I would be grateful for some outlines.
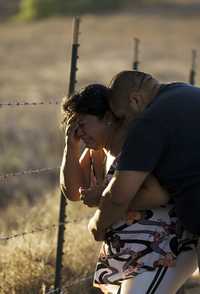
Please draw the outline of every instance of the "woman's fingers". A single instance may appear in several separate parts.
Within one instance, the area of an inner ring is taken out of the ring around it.
[[[67,126],[65,131],[65,135],[67,135],[69,130],[70,129],[74,127],[78,126],[78,116],[76,115],[72,115],[69,120],[68,119]]]
[[[94,189],[92,188],[85,189],[83,188],[79,188],[80,198],[81,201],[86,205],[90,207],[93,207],[98,206],[100,200],[101,194],[99,187]]]
[[[78,135],[78,131],[79,127],[78,118],[77,116],[72,116],[74,117],[71,117],[65,130],[65,135],[66,143],[71,143],[69,144],[77,143],[80,139],[80,137]]]
[[[83,201],[85,196],[84,193],[84,189],[80,187],[79,189],[80,199],[82,201]]]
[[[69,125],[73,123],[74,121],[78,120],[78,118],[77,114],[73,114],[69,119],[67,122],[67,125]]]

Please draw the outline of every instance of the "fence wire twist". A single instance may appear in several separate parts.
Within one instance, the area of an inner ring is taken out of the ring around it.
[[[0,103],[0,108],[5,107],[17,107],[32,106],[36,106],[53,105],[59,105],[62,103],[59,101],[42,101],[34,102],[36,101],[30,102],[26,101],[22,102],[16,101],[18,102],[12,102]]]
[[[0,241],[7,241],[18,238],[27,236],[28,235],[34,235],[34,234],[52,230],[64,225],[70,224],[74,224],[79,223],[84,220],[89,220],[89,218],[85,218],[81,220],[68,221],[56,224],[53,224],[49,226],[36,227],[30,231],[26,231],[5,236],[6,235],[0,235]],[[0,181],[5,181],[9,179],[9,178],[23,176],[27,175],[36,174],[58,170],[61,168],[59,167],[55,167],[51,168],[48,168],[32,169],[9,173],[4,174],[0,174]],[[30,102],[24,101],[22,102],[18,102],[20,101],[14,102],[0,103],[0,108],[5,107],[18,107],[35,106],[56,105],[60,105],[61,101],[53,100],[55,101],[49,101],[43,102],[45,101],[34,102],[36,101]],[[92,280],[93,276],[93,275],[89,274],[91,275],[84,277],[75,279],[75,280],[68,283],[61,289],[54,289],[50,290],[45,294],[58,293],[62,294],[66,293],[67,289],[78,284],[80,284],[87,281]]]
[[[49,231],[58,227],[62,225],[64,225],[68,223],[69,222],[67,222],[63,223],[53,224],[49,226],[37,227],[36,228],[31,230],[32,231],[26,231],[7,236],[0,235],[0,241],[7,241],[11,239],[19,238],[20,237],[24,237],[28,235],[32,235],[36,233],[47,231]]]
[[[51,171],[58,170],[61,168],[59,167],[53,167],[51,168],[47,168],[33,169],[25,170],[14,173],[0,174],[0,181],[4,181],[10,178],[15,177],[27,175],[33,174],[37,174],[45,172],[49,172]]]
[[[17,238],[22,237],[24,237],[28,235],[32,235],[36,233],[47,231],[49,231],[53,229],[57,228],[63,225],[72,224],[78,224],[82,222],[83,221],[89,221],[90,218],[89,217],[85,217],[81,219],[67,221],[58,223],[59,224],[54,224],[47,226],[36,227],[33,229],[29,231],[26,231],[5,236],[5,235],[0,234],[0,241],[6,241]]]
[[[58,289],[53,289],[48,291],[48,292],[45,293],[47,294],[51,294],[56,293],[63,294],[68,293],[65,291],[73,286],[77,285],[82,283],[93,279],[93,274],[91,274],[85,277],[79,278],[78,278],[73,281],[68,283],[63,287],[60,289],[56,288]]]

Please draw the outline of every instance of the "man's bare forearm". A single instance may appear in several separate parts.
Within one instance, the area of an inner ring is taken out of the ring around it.
[[[164,205],[168,203],[169,199],[169,195],[167,191],[162,187],[156,178],[152,175],[148,176],[144,183],[131,202],[129,206],[129,208],[133,209],[134,210],[141,210],[155,208],[159,207],[160,205]]]
[[[112,196],[110,192],[107,192],[105,196],[101,198],[100,204],[99,207],[100,212],[98,222],[98,226],[102,228],[103,229],[105,229],[109,227],[121,219],[125,216],[128,208],[128,204],[126,203],[115,203],[117,202],[113,201]]]
[[[133,210],[141,210],[157,208],[168,203],[169,199],[169,196],[167,192],[165,192],[158,194],[152,194],[151,191],[147,190],[142,188],[136,195],[129,205],[129,208]]]
[[[111,193],[109,191],[103,198],[102,196],[99,206],[94,215],[91,219],[88,227],[90,231],[93,235],[96,241],[101,241],[105,239],[105,237],[106,229],[110,227],[112,225],[117,222],[125,216],[127,211],[127,205],[118,204],[112,201],[111,197],[112,197]]]
[[[107,187],[104,191],[101,199],[99,207],[89,223],[89,229],[92,234],[97,241],[101,241],[105,235],[106,229],[112,225],[123,219],[126,215],[129,206],[132,200],[135,196],[148,174],[146,172],[124,171],[115,174]]]

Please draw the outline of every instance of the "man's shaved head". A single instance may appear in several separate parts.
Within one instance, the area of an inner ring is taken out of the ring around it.
[[[123,91],[124,88],[129,90],[129,91],[133,90],[138,91],[143,87],[146,82],[151,80],[153,79],[151,75],[143,72],[137,71],[123,71],[114,76],[114,77],[111,82],[111,85],[110,85],[112,89],[115,93],[118,92]]]
[[[110,98],[110,103],[111,107],[114,112],[119,115],[128,111],[129,107],[129,98],[132,93],[139,94],[143,97],[144,101],[141,103],[148,104],[151,100],[154,89],[159,87],[159,82],[149,74],[143,72],[137,71],[122,71],[115,76],[112,80],[110,86],[111,90],[112,90]]]

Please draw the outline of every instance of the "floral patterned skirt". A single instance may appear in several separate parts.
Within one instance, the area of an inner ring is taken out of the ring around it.
[[[197,243],[196,239],[182,229],[175,215],[173,205],[168,205],[156,209],[148,210],[141,212],[129,212],[126,219],[116,224],[107,232],[105,241],[102,246],[98,260],[94,277],[94,286],[99,287],[103,290],[109,285],[113,284],[118,285],[124,280],[131,278],[146,271],[153,271],[160,266],[172,266],[175,264],[176,256],[181,252],[185,250],[192,250]]]

